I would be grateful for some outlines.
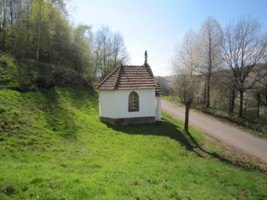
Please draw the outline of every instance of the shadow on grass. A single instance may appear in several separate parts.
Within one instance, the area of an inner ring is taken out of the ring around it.
[[[263,161],[257,160],[260,163],[254,163],[255,161],[255,159],[249,159],[244,161],[242,157],[230,157],[230,159],[229,159],[218,154],[214,152],[209,152],[211,151],[206,150],[201,146],[198,143],[195,139],[191,134],[189,131],[188,133],[184,133],[189,136],[190,141],[194,144],[195,148],[197,149],[202,153],[210,156],[220,161],[229,165],[237,166],[238,167],[247,169],[252,170],[250,169],[255,169],[264,173],[267,173],[267,165]]]
[[[263,168],[258,165],[253,164],[249,163],[245,163],[241,160],[239,161],[235,159],[232,160],[225,157],[214,152],[211,152],[203,148],[191,134],[190,132],[186,133],[187,132],[181,132],[181,127],[178,126],[162,118],[162,121],[155,124],[141,125],[130,126],[108,125],[111,128],[118,131],[129,134],[147,135],[160,136],[165,136],[173,139],[178,142],[183,146],[189,151],[194,153],[198,156],[202,158],[211,157],[229,165],[249,169],[256,169],[267,174],[267,170],[264,166]]]
[[[206,150],[201,146],[198,143],[195,139],[191,134],[190,132],[186,132],[188,133],[183,133],[185,134],[189,137],[190,141],[194,144],[194,147],[201,151],[201,152],[210,156],[219,160],[223,162],[225,162],[229,164],[232,164],[237,165],[235,164],[231,161],[225,158],[214,152],[210,152]]]
[[[117,131],[129,134],[146,135],[161,136],[165,136],[170,138],[178,142],[188,150],[196,154],[200,157],[204,157],[202,155],[197,152],[192,144],[179,129],[180,127],[164,119],[163,118],[161,122],[157,122],[154,124],[137,125],[129,126],[112,125],[108,125],[108,127],[113,129]]]

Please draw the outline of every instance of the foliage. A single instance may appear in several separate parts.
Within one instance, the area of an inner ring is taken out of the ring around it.
[[[39,0],[5,0],[0,3],[0,50],[10,54],[19,59],[28,59],[35,60],[39,62],[52,64],[56,66],[63,66],[66,68],[74,70],[88,80],[92,80],[100,74],[102,78],[115,68],[118,64],[126,60],[127,56],[126,48],[122,35],[116,32],[112,33],[107,26],[102,30],[97,31],[94,36],[91,26],[83,25],[73,26],[69,20],[65,0],[51,0],[47,1]]]
[[[90,38],[91,36],[91,29],[87,26],[81,26],[75,27],[71,26],[66,16],[66,10],[64,7],[65,4],[63,0],[57,1],[28,0],[18,1],[13,1],[7,0],[3,2],[0,12],[0,24],[2,21],[0,32],[1,49],[14,55],[18,58],[29,59],[33,59],[39,61],[53,64],[70,68],[84,75],[84,77],[92,77],[92,63]]]
[[[86,78],[72,69],[68,68],[35,61],[36,60],[24,60],[26,59],[19,60],[15,60],[13,57],[6,54],[2,54],[4,55],[0,55],[0,88],[5,88],[14,89],[20,91],[35,90],[39,87],[40,88],[50,88],[56,86],[66,86],[74,88],[83,88],[92,89],[91,82]]]

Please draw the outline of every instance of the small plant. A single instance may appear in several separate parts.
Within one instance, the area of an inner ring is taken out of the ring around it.
[[[4,113],[5,111],[6,113],[6,107],[0,105],[0,114]]]
[[[9,185],[9,186],[4,187],[1,191],[5,194],[8,195],[10,195],[14,193],[15,191],[14,187]]]

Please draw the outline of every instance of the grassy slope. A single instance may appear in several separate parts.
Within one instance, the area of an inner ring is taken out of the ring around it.
[[[152,199],[262,199],[267,199],[267,175],[254,170],[244,169],[234,165],[220,161],[207,154],[203,157],[199,156],[199,152],[192,148],[189,139],[180,132],[182,124],[165,115],[163,121],[154,125],[145,125],[125,127],[113,126],[108,126],[98,121],[97,97],[96,93],[89,93],[67,89],[56,88],[46,91],[21,93],[10,90],[0,90],[0,199]],[[206,150],[220,155],[220,151],[196,131],[192,130],[192,134],[200,145],[204,146]]]

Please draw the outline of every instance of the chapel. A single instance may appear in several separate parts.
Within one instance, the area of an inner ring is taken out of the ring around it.
[[[122,125],[128,125],[149,123],[153,123],[161,120],[161,100],[160,98],[161,94],[160,85],[157,83],[150,66],[147,62],[147,52],[145,52],[145,60],[144,64],[139,66],[131,65],[121,65],[119,66],[98,84],[97,88],[99,91],[99,112],[100,120],[104,122],[109,124]]]

